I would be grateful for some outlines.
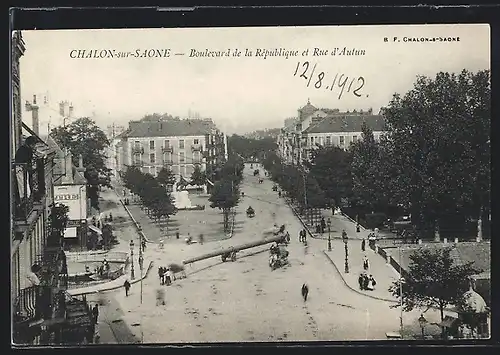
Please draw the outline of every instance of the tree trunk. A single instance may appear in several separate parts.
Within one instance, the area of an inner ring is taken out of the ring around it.
[[[441,321],[441,323],[444,319],[444,311],[445,305],[441,303],[439,306]],[[441,335],[444,340],[445,337],[445,327],[441,327]]]

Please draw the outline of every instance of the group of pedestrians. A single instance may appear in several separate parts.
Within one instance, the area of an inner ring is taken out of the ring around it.
[[[360,290],[364,290],[373,291],[375,288],[376,282],[374,278],[370,273],[370,275],[365,271],[363,271],[359,276],[358,281],[360,289]]]
[[[158,270],[158,274],[160,282],[160,285],[167,285],[167,286],[171,285],[171,284],[173,280],[173,274],[170,268],[164,267],[159,267]]]

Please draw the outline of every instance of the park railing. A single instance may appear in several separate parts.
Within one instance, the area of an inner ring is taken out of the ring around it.
[[[105,259],[109,262],[123,262],[127,259],[128,253],[126,252],[118,252],[108,251],[106,252],[95,252],[73,253],[67,253],[66,256],[68,262],[78,262],[85,263],[96,262],[100,262]]]

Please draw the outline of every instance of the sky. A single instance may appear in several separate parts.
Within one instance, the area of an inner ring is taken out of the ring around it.
[[[284,119],[298,115],[296,110],[310,101],[314,106],[344,110],[365,110],[372,108],[374,112],[387,105],[394,93],[404,93],[411,89],[417,75],[435,76],[440,71],[458,72],[464,69],[475,71],[490,68],[490,30],[488,25],[466,24],[460,25],[344,26],[150,29],[22,31],[27,50],[20,63],[22,101],[33,99],[33,95],[47,95],[50,105],[57,109],[59,101],[66,100],[73,104],[76,116],[90,116],[102,127],[112,124],[128,126],[128,122],[152,113],[167,113],[185,118],[197,112],[201,118],[212,118],[217,125],[228,133],[244,133],[259,129],[282,127]],[[74,58],[78,50],[85,50],[84,56],[92,51],[143,52],[152,49],[164,53],[169,49],[170,57],[150,58]],[[288,58],[281,56],[264,58],[256,56],[256,49],[270,50],[281,49],[298,54]],[[191,51],[226,51],[230,49],[231,57],[190,57]],[[403,38],[459,38],[458,42],[407,42]],[[341,55],[344,48],[350,50],[364,51],[364,55]],[[347,80],[342,93],[335,77]],[[314,85],[322,71],[324,75],[319,90]],[[314,48],[320,49],[325,55],[313,56]],[[231,56],[236,49],[241,50],[241,56]],[[305,78],[299,76],[309,63]],[[251,50],[254,56],[245,56],[245,49]],[[309,75],[314,67],[314,73],[308,88]],[[362,84],[362,88],[354,95],[354,89]]]

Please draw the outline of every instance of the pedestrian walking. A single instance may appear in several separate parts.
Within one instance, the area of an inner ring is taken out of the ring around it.
[[[113,217],[111,212],[110,211],[108,219],[110,223],[111,222],[113,221]]]
[[[366,255],[364,255],[363,258],[363,269],[366,271],[368,271],[369,267],[369,261]]]
[[[129,294],[129,292],[131,285],[130,283],[127,279],[124,283],[125,293],[126,291],[126,296],[130,295]]]
[[[364,272],[363,275],[363,290],[368,290],[369,280],[368,276],[366,272]]]
[[[307,300],[309,289],[306,283],[305,282],[302,286],[301,291],[302,296],[304,300],[305,303]]]
[[[160,282],[160,285],[163,285],[164,283],[164,272],[163,267],[160,266],[158,269],[158,274]]]
[[[360,290],[363,290],[364,288],[364,274],[362,273],[360,273],[358,278],[358,282]]]
[[[94,324],[97,324],[98,322],[99,311],[98,304],[95,304],[93,308],[92,309],[92,313]]]
[[[375,288],[376,282],[373,276],[370,274],[368,278],[367,289],[368,290],[373,291]]]
[[[171,285],[172,281],[172,272],[170,268],[167,268],[166,271],[166,284],[167,286]]]
[[[204,241],[204,236],[205,235],[201,234],[199,236],[199,241],[200,245],[203,245]]]
[[[163,305],[165,305],[165,293],[164,289],[160,289],[162,288],[156,290],[156,306]]]
[[[343,229],[342,234],[342,239],[344,240],[348,238],[347,233],[345,230],[346,229]]]
[[[141,245],[142,243],[142,250],[145,251],[146,249],[146,242],[143,238]]]
[[[361,248],[362,252],[365,252],[366,246],[366,241],[363,237],[361,244]]]
[[[299,231],[298,239],[299,243],[302,242],[302,230]]]

